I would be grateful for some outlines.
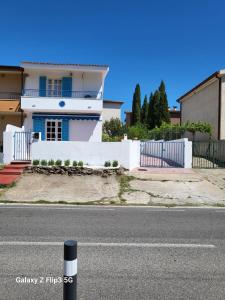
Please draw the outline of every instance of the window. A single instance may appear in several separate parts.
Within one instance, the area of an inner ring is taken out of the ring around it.
[[[46,123],[46,140],[49,141],[62,141],[62,121],[60,120],[47,120]]]
[[[52,97],[62,96],[62,80],[58,79],[48,79],[47,84],[47,96]]]

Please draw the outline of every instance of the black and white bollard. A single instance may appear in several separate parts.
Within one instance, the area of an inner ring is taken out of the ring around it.
[[[63,289],[63,300],[76,300],[77,298],[77,242],[72,240],[69,240],[64,242],[64,273],[63,280],[64,278]]]

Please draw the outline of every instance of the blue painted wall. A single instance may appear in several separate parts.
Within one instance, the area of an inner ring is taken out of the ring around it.
[[[45,120],[44,118],[40,119],[42,118],[38,119],[37,117],[37,119],[33,119],[33,131],[36,132],[41,132],[41,139],[44,140],[45,140]]]

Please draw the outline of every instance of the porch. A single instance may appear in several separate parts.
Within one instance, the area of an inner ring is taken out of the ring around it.
[[[101,141],[102,135],[102,125],[101,116],[98,114],[69,114],[37,113],[28,113],[26,119],[24,123],[25,131],[30,131],[40,133],[39,140],[46,141],[84,141],[89,142],[93,141],[97,142]]]

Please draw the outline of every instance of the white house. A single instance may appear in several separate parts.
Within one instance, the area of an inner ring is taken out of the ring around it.
[[[24,120],[22,129],[8,124],[3,134],[3,158],[4,164],[15,162],[38,160],[70,160],[71,164],[74,161],[83,161],[84,165],[93,166],[103,166],[106,161],[118,160],[119,165],[131,169],[139,166],[140,162],[140,141],[124,140],[120,142],[102,142],[102,125],[103,121],[108,120],[114,117],[120,118],[122,101],[104,100],[104,82],[110,67],[103,65],[59,64],[28,62],[22,62],[23,74],[23,82],[21,100],[22,119]]]
[[[83,141],[96,142],[101,141],[102,133],[102,123],[103,105],[104,85],[105,79],[110,67],[106,65],[61,64],[29,62],[23,62],[22,65],[24,69],[24,92],[21,98],[21,108],[24,112],[25,117],[24,124],[25,131],[41,132],[41,140],[46,141]]]

